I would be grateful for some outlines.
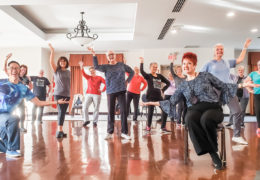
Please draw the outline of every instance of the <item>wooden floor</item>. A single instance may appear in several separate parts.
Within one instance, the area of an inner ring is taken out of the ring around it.
[[[220,179],[227,180],[253,180],[260,169],[260,138],[255,137],[256,123],[246,123],[246,127],[243,131],[243,134],[249,142],[249,146],[236,145],[231,142],[232,130],[226,129],[227,157],[227,169],[217,173],[212,166],[209,155],[197,156],[194,151],[192,144],[190,142],[190,161],[186,166],[183,161],[184,152],[183,139],[183,128],[177,128],[175,124],[167,122],[167,128],[171,129],[173,133],[169,135],[161,135],[159,131],[161,125],[153,122],[153,127],[151,135],[146,135],[144,130],[146,123],[145,121],[140,121],[135,125],[129,121],[129,133],[132,137],[132,141],[123,140],[119,138],[120,132],[120,124],[117,120],[113,139],[108,141],[104,140],[106,133],[106,121],[100,121],[95,129],[91,123],[88,128],[82,128],[82,121],[66,121],[64,125],[64,130],[68,133],[68,137],[58,142],[55,136],[57,125],[57,121],[44,121],[42,125],[32,124],[28,120],[28,132],[21,135],[21,150],[23,157],[16,159],[9,159],[4,154],[0,154],[0,180],[18,180],[29,179],[33,180],[44,179],[50,180],[55,179],[60,179],[64,180],[69,179],[75,180],[80,179],[99,179],[103,180],[110,179],[118,179],[151,180],[155,179],[198,180]]]

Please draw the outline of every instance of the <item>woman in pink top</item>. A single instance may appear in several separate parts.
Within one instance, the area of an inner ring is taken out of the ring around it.
[[[134,70],[135,74],[132,79],[128,85],[126,102],[127,110],[127,116],[129,115],[130,109],[130,104],[133,99],[134,107],[134,112],[133,121],[137,121],[138,112],[138,108],[140,96],[141,91],[142,91],[147,87],[147,83],[145,79],[140,75],[139,74],[139,69],[138,67],[134,67]],[[142,88],[141,89],[141,84],[143,84]]]
[[[91,75],[86,74],[84,71],[83,66],[83,62],[80,62],[79,64],[81,68],[82,72],[82,75],[86,78],[88,86],[86,93],[85,100],[83,105],[84,121],[83,126],[87,126],[90,123],[88,113],[88,109],[92,102],[94,106],[93,119],[93,125],[96,126],[97,126],[99,111],[100,104],[101,98],[101,92],[103,92],[106,90],[106,86],[104,78],[100,77],[102,76],[97,76],[94,67],[90,67],[89,70]],[[100,90],[100,87],[103,82],[104,86],[102,90]]]

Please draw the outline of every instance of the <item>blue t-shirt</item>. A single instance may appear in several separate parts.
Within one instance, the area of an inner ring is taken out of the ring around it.
[[[252,72],[249,74],[249,76],[252,80],[254,84],[260,84],[260,74],[256,71]],[[254,90],[254,94],[260,94],[260,87],[255,87]]]
[[[204,67],[199,71],[202,72],[208,72],[212,74],[220,80],[224,82],[225,83],[234,83],[230,76],[230,68],[234,68],[236,65],[236,61],[235,59],[226,61],[226,60],[221,59],[223,60],[217,61],[218,60],[213,60],[204,65]]]
[[[30,90],[29,88],[24,85],[20,82],[18,84],[14,84],[9,81],[5,81],[7,82],[0,82],[0,113],[11,113],[16,106],[21,102],[23,98],[27,98],[25,99],[30,100],[34,98],[35,96]]]

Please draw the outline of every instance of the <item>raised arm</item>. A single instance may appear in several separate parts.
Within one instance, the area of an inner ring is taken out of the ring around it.
[[[7,63],[10,58],[12,55],[12,53],[9,53],[6,57],[4,64],[4,69],[3,69],[8,76],[7,69]]]
[[[89,75],[85,73],[83,66],[83,62],[81,60],[79,63],[81,71],[83,76],[88,80],[91,76],[89,76]]]
[[[247,39],[244,44],[244,46],[239,56],[236,60],[236,64],[240,64],[244,59],[247,51],[248,46],[250,45],[252,40],[251,39]]]
[[[142,57],[138,58],[140,59],[140,71],[142,75],[145,79],[149,79],[149,75],[145,72],[143,68],[144,58]]]
[[[90,47],[86,48],[90,51],[93,56],[93,64],[95,69],[102,72],[106,72],[106,66],[104,65],[100,65],[99,66],[98,61],[95,51],[94,52],[93,48]]]
[[[51,44],[50,42],[49,45],[48,43],[51,52],[50,57],[50,61],[49,59],[50,63],[50,64],[54,72],[56,72],[57,67],[54,61],[54,49]]]

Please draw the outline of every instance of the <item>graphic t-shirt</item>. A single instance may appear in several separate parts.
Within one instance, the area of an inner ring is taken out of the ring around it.
[[[38,97],[45,98],[46,96],[46,86],[50,85],[50,83],[48,79],[44,77],[31,76],[31,80],[33,83],[33,93]]]
[[[35,96],[30,90],[29,88],[24,85],[20,82],[18,84],[14,84],[9,81],[5,81],[7,82],[0,82],[0,113],[11,113],[16,106],[19,105],[23,98],[25,98],[28,100],[30,100],[34,98]]]

